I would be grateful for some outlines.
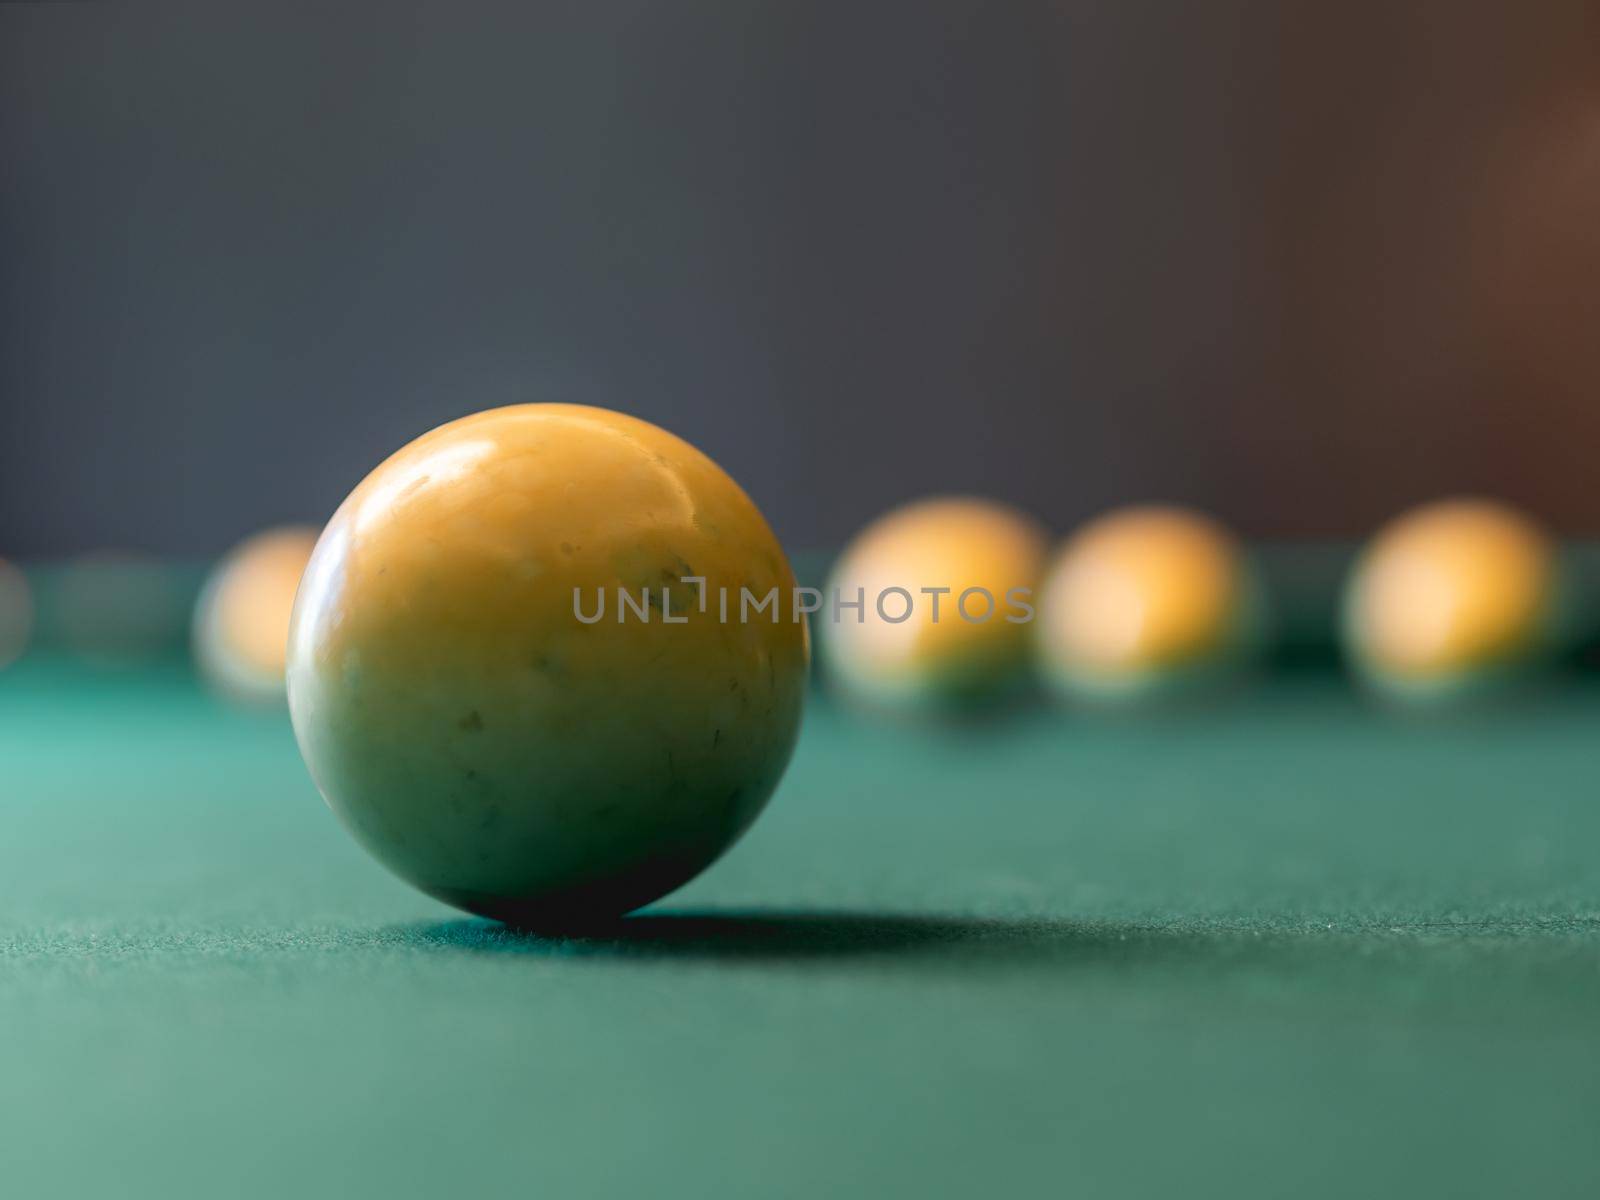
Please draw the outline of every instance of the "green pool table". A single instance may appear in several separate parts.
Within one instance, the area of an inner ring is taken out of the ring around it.
[[[1600,679],[1579,675],[1500,710],[1421,719],[1376,709],[1326,665],[1301,664],[1190,710],[1116,719],[1025,706],[974,726],[897,725],[815,699],[792,770],[766,816],[720,864],[643,915],[590,940],[541,940],[451,912],[386,875],[336,824],[308,781],[283,714],[228,708],[201,691],[180,659],[106,671],[39,653],[0,675],[0,1171],[5,1195],[206,1196],[1301,1196],[1595,1197],[1600,1181]]]

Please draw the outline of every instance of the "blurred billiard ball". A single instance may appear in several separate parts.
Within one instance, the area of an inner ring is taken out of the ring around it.
[[[961,708],[994,700],[1015,688],[1027,675],[1028,623],[1034,612],[1032,600],[1047,547],[1047,534],[1032,517],[1007,506],[981,498],[952,497],[921,500],[892,511],[863,529],[839,558],[825,589],[820,638],[831,679],[846,692],[885,707],[918,710]]]
[[[1250,660],[1261,649],[1266,629],[1265,599],[1256,572],[1239,542],[1224,526],[1204,514],[1176,507],[1146,506],[1115,510],[1088,523],[1068,539],[1050,562],[1044,581],[1035,643],[1043,676],[1058,692],[1082,699],[1113,702],[1171,694],[1216,679]]]
[[[202,674],[213,687],[233,698],[248,701],[282,700],[285,690],[284,677],[289,627],[296,592],[318,534],[311,528],[287,527],[269,530],[249,538],[229,552],[209,576],[196,607],[193,630],[194,653]]]
[[[1433,699],[1508,680],[1546,662],[1564,639],[1566,583],[1556,544],[1531,518],[1506,505],[1490,500],[1460,499],[1431,503],[1401,515],[1377,533],[1358,560],[1345,589],[1343,635],[1348,656],[1356,672],[1379,689],[1402,698]]]
[[[806,621],[793,610],[794,577],[781,547],[753,502],[711,459],[670,433],[624,414],[575,405],[531,404],[488,411],[441,426],[398,451],[364,480],[342,504],[316,546],[296,605],[289,644],[288,687],[293,726],[310,771],[331,808],[374,856],[427,894],[475,913],[533,926],[580,925],[621,915],[676,889],[716,859],[760,814],[786,768],[798,731],[810,657]],[[743,620],[737,604],[724,615],[719,595],[775,592],[779,603]]]

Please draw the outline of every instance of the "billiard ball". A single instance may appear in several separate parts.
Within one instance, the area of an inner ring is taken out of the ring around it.
[[[1238,668],[1261,648],[1266,628],[1265,600],[1257,573],[1237,539],[1219,522],[1199,512],[1174,507],[1142,506],[1114,510],[1088,523],[1065,542],[1048,566],[1042,590],[1035,642],[1043,676],[1056,691],[1075,698],[1113,702],[1178,692]]]
[[[212,686],[231,697],[247,701],[281,701],[285,692],[284,677],[289,626],[295,595],[317,537],[316,529],[284,526],[252,536],[230,551],[209,576],[196,606],[193,624],[193,650],[203,676]]]
[[[1403,698],[1430,699],[1503,681],[1545,662],[1562,641],[1565,623],[1565,577],[1554,540],[1527,515],[1491,500],[1459,499],[1431,503],[1401,515],[1377,533],[1358,560],[1345,587],[1343,635],[1348,656],[1358,674],[1381,690]]]
[[[6,666],[21,656],[27,646],[32,627],[34,609],[31,590],[27,578],[21,569],[0,558],[0,667]]]
[[[824,590],[823,652],[831,677],[847,693],[885,707],[912,709],[960,708],[995,700],[1027,677],[1028,623],[1033,614],[1032,597],[1047,546],[1046,532],[1031,516],[984,498],[947,497],[916,501],[882,516],[858,534],[841,555]]]
[[[713,460],[669,432],[624,414],[576,405],[531,404],[485,411],[444,425],[402,448],[370,474],[339,507],[312,554],[291,623],[287,677],[292,724],[310,771],[331,808],[375,857],[424,892],[474,913],[536,927],[581,925],[622,915],[679,887],[718,857],[755,819],[780,781],[798,734],[810,646],[791,570],[779,543],[752,501]]]

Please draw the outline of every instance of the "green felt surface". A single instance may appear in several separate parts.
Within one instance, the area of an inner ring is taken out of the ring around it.
[[[1029,709],[976,730],[898,728],[815,703],[791,775],[757,828],[713,871],[609,939],[551,943],[461,918],[387,877],[336,825],[306,780],[284,717],[221,708],[176,668],[112,676],[39,661],[0,674],[0,1159],[5,1195],[291,1196],[517,1195],[850,1196],[1596,1196],[1600,1182],[1600,683],[1579,681],[1503,712],[1424,722],[1374,711],[1330,674],[1278,678],[1199,712],[1117,721]]]

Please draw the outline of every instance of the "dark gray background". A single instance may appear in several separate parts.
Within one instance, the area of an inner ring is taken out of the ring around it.
[[[437,422],[483,407],[532,399],[604,403],[663,423],[721,460],[797,547],[834,545],[882,506],[929,490],[979,490],[1016,500],[1062,527],[1109,503],[1154,497],[1203,503],[1255,536],[1357,534],[1401,504],[1459,488],[1500,492],[1573,532],[1600,532],[1600,5],[1590,2],[1191,3],[1187,1],[723,3],[5,6],[0,21],[0,553],[39,557],[110,545],[207,555],[265,522],[320,518],[385,453]]]

